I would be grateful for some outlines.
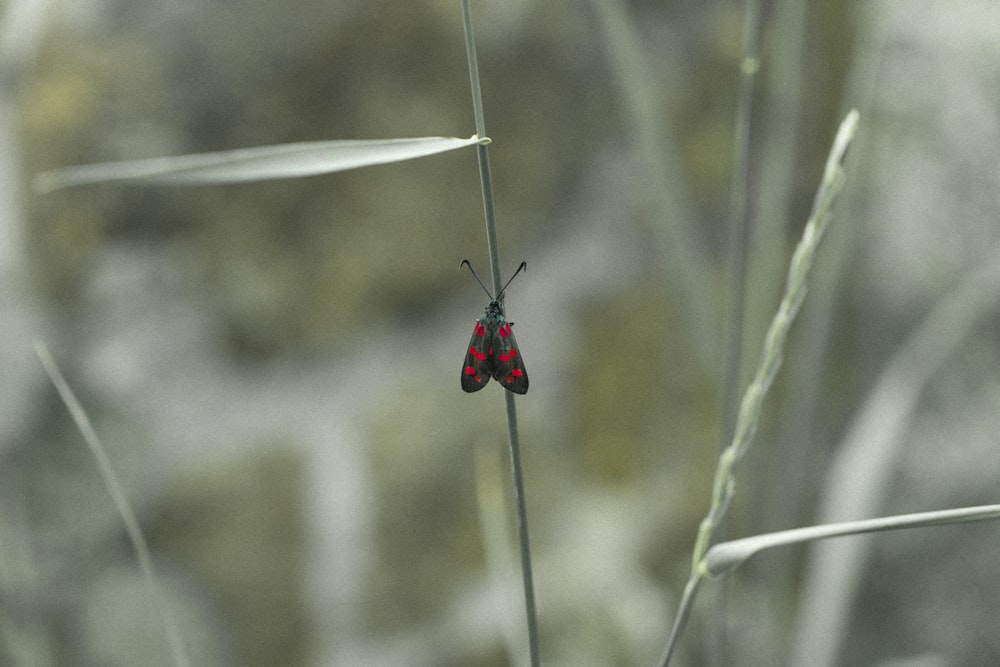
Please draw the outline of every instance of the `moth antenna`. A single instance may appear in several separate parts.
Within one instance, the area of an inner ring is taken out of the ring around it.
[[[488,290],[483,282],[473,268],[471,264],[467,259],[463,259],[460,266],[467,266],[470,271],[482,288],[487,294],[492,302],[493,297]]]
[[[507,287],[519,273],[526,269],[526,262],[522,261],[518,268],[507,282],[500,291],[497,296],[497,300],[501,299]]]
[[[499,301],[502,297],[507,287],[519,273],[526,269],[526,262],[522,261],[518,268],[499,292],[495,300],[494,298],[473,268],[470,262],[466,258],[461,262],[460,266],[467,266],[474,277],[492,301]]]

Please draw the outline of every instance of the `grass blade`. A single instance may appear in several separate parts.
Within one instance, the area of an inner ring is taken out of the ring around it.
[[[179,667],[189,667],[190,663],[178,628],[165,596],[157,581],[150,553],[134,513],[131,508],[103,447],[85,411],[75,396],[45,345],[39,341],[36,345],[37,355],[94,457],[103,480],[122,519],[127,535],[134,548],[140,569],[151,587],[166,633],[174,663]]]
[[[781,546],[789,546],[828,538],[910,528],[926,527],[968,522],[1000,519],[1000,504],[892,516],[866,520],[820,525],[765,534],[724,542],[713,546],[706,555],[702,569],[705,576],[716,577],[731,572],[747,559],[763,550]]]
[[[42,192],[79,185],[112,182],[131,182],[166,185],[201,185],[238,183],[318,175],[423,157],[488,141],[474,136],[467,139],[443,137],[373,140],[341,140],[295,143],[245,148],[226,151],[69,167],[41,174],[35,178],[35,189]]]

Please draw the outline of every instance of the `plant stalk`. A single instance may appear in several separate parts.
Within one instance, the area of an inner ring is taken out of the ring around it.
[[[525,603],[530,661],[531,667],[540,667],[540,658],[537,615],[535,601],[526,504],[514,395],[504,390],[506,402],[510,455],[516,507],[517,525]],[[477,136],[482,141],[476,146],[482,187],[487,239],[495,295],[502,289],[502,282],[491,171],[488,148],[488,142],[484,142],[486,134],[481,91],[471,15],[470,0],[462,0],[463,19]]]

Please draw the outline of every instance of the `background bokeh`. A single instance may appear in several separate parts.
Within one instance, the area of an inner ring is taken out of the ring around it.
[[[439,0],[254,3],[24,0],[0,4],[0,574],[0,665],[169,665],[163,629],[97,468],[34,357],[34,340],[48,344],[94,422],[137,510],[195,665],[478,666],[525,664],[523,605],[514,551],[502,392],[461,393],[457,375],[469,334],[487,299],[459,262],[465,258],[489,274],[478,172],[473,149],[348,173],[249,185],[176,188],[103,184],[40,195],[30,188],[35,174],[64,166],[310,140],[474,134],[459,2]],[[723,431],[730,189],[743,6],[718,2],[516,2],[473,3],[505,276],[527,261],[505,298],[531,378],[531,392],[518,401],[544,665],[653,665],[666,640],[710,488]],[[808,525],[845,510],[854,518],[998,502],[1000,416],[999,284],[981,270],[1000,261],[1000,9],[992,1],[820,3],[766,2],[751,152],[751,221],[742,378],[752,371],[837,125],[849,107],[861,112],[860,132],[847,163],[848,180],[755,445],[740,471],[729,536]],[[852,548],[860,566],[827,577],[818,549],[761,554],[727,581],[707,584],[677,657],[678,664],[993,664],[1000,661],[998,527],[977,525],[885,535]],[[936,330],[939,355],[904,354],[933,314],[973,275],[987,275],[967,319]],[[619,7],[635,31],[634,58],[622,58],[607,6]]]

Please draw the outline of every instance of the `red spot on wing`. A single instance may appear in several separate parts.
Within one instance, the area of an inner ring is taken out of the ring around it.
[[[499,334],[501,338],[505,338],[512,335],[511,326],[508,322],[499,328]]]
[[[512,348],[510,351],[504,354],[500,355],[499,359],[503,362],[508,362],[512,360],[518,354],[516,349]]]
[[[474,330],[474,334],[482,338],[485,334],[485,327],[478,321]]]
[[[519,377],[523,376],[523,370],[521,369],[514,369],[511,373],[511,377],[508,378],[508,382],[512,382],[514,377]]]
[[[479,360],[482,361],[486,359],[486,354],[479,351],[474,347],[469,347],[469,354]]]

